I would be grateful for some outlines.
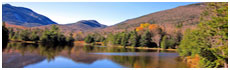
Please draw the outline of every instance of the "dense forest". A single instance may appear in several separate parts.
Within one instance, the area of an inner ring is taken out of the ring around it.
[[[137,47],[147,47],[151,48],[156,47],[154,48],[160,47],[156,44],[158,43],[153,42],[152,37],[154,37],[154,35],[158,35],[159,33],[162,37],[164,36],[166,38],[167,35],[164,35],[164,33],[163,33],[161,28],[157,26],[157,24],[144,23],[142,24],[134,30],[132,31],[127,31],[127,30],[123,32],[115,33],[109,33],[106,38],[101,35],[97,33],[91,35],[90,33],[85,39],[85,42],[89,43],[96,42],[102,42],[105,44],[103,45],[111,46],[116,45],[120,45],[124,47],[128,46]],[[175,48],[173,47],[171,46],[176,44],[174,43],[172,43],[168,41],[166,41],[166,39],[165,38],[163,42],[162,45],[163,45],[165,49],[170,48]],[[170,43],[172,44],[169,45],[165,45],[169,43]],[[169,39],[168,37],[167,39]]]
[[[16,41],[26,41],[38,43],[42,43],[47,44],[47,43],[52,44],[58,44],[62,45],[69,44],[73,44],[74,39],[72,33],[69,34],[69,36],[66,36],[61,33],[58,26],[54,25],[49,29],[47,28],[43,30],[39,29],[25,29],[17,30],[12,28],[8,28],[8,29],[3,25],[4,32],[5,32],[3,36],[4,40],[9,41],[7,40]],[[5,24],[5,22],[2,23]]]

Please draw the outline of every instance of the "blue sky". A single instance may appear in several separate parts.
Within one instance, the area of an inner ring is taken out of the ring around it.
[[[11,2],[7,3],[10,4],[14,6],[19,6],[29,8],[38,13],[44,15],[48,17],[59,24],[65,24],[72,23],[76,22],[80,20],[96,20],[102,24],[109,25],[113,25],[126,20],[142,16],[148,14],[156,12],[173,8],[180,6],[196,3],[194,2]]]

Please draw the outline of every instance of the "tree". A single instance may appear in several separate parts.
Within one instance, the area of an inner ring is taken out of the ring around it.
[[[39,37],[35,31],[33,31],[30,37],[30,40],[33,41],[38,41],[39,39]]]
[[[141,27],[137,27],[136,30],[137,32],[143,30],[145,28]]]
[[[87,35],[84,41],[87,43],[91,43],[94,42],[94,38],[90,35]]]
[[[70,43],[74,42],[73,34],[71,32],[68,38],[66,38],[66,40],[69,44]]]
[[[176,40],[172,38],[168,38],[166,34],[165,36],[163,36],[161,43],[161,48],[166,49],[170,48],[175,49],[176,41],[175,43]]]
[[[95,42],[100,42],[104,41],[104,37],[98,33],[95,33],[91,36],[94,38]]]
[[[138,31],[147,30],[150,25],[149,23],[144,23],[140,24],[140,26],[136,28],[137,33]]]
[[[135,30],[131,32],[131,36],[130,37],[129,42],[131,46],[135,47],[139,46],[139,36],[138,36],[136,31]]]
[[[9,34],[9,39],[13,39],[13,38],[15,34],[14,30],[12,29],[14,28],[8,28],[9,32],[8,30]]]
[[[166,49],[167,49],[166,44],[167,36],[163,36],[161,43],[161,48]]]
[[[122,39],[122,33],[119,33],[112,36],[112,37],[114,41],[113,44],[121,44],[122,42],[121,43]]]
[[[121,45],[125,47],[127,46],[129,38],[130,35],[126,32],[126,31],[122,33],[121,38],[122,38],[121,41]]]
[[[44,42],[48,42],[50,37],[48,29],[45,29],[43,32],[41,37],[40,38],[41,42],[46,43]]]
[[[18,30],[17,33],[16,31],[14,35],[13,35],[11,39],[13,40],[17,40],[19,37],[19,35]]]
[[[3,22],[2,31],[2,38],[3,48],[5,48],[9,40],[9,34],[8,30],[5,26],[5,22]]]
[[[140,45],[143,46],[148,46],[146,47],[150,46],[151,42],[151,35],[149,31],[145,31],[143,35],[141,36]]]
[[[21,30],[19,34],[20,39],[26,41],[30,41],[30,37],[29,39],[30,32],[27,30]]]
[[[55,25],[52,25],[50,30],[46,29],[45,30],[44,32],[43,30],[42,37],[40,39],[42,43],[54,43],[63,44],[67,44],[68,42],[67,40],[66,42],[66,37],[61,33],[59,31],[59,27]],[[71,42],[73,41],[68,41]]]

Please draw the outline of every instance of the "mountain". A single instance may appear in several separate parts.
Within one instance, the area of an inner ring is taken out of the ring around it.
[[[51,25],[49,24],[55,24],[59,26],[61,30],[61,31],[66,32],[70,32],[85,31],[90,30],[99,29],[107,27],[108,26],[99,23],[98,21],[94,20],[82,20],[74,23],[64,24],[58,24],[51,20],[49,18],[39,14],[35,12],[30,9],[22,7],[16,7],[9,4],[3,4],[2,7],[3,7],[2,11],[3,17],[2,17],[4,22],[5,21],[7,25],[7,27],[22,29],[33,27],[31,28],[39,28],[43,29],[47,27],[48,29]]]
[[[79,31],[88,33],[89,32],[101,32],[105,33],[110,32],[120,32],[126,30],[133,30],[141,24],[147,22],[152,24],[156,24],[163,28],[163,31],[167,33],[168,34],[175,34],[176,31],[179,31],[183,33],[187,28],[195,28],[197,24],[198,24],[200,19],[200,15],[203,11],[206,6],[206,3],[195,3],[197,4],[192,4],[184,6],[180,6],[175,8],[170,9],[152,13],[142,16],[131,19],[126,20],[115,25],[107,27],[106,25],[103,25],[98,22],[95,20],[82,20],[74,23],[66,24],[57,24],[63,32],[79,32]],[[45,24],[43,24],[47,26],[32,27],[35,28],[42,28],[48,27],[48,28],[52,25]],[[5,20],[6,16],[12,16],[12,14],[2,14],[5,15],[2,20]],[[24,11],[25,8],[20,7],[18,7],[23,9],[16,9],[19,11]],[[183,26],[179,28],[177,28],[178,23],[179,24],[182,24]],[[8,4],[6,4],[2,6],[11,6]],[[15,18],[16,19],[11,21],[19,21],[19,20]],[[6,10],[4,11],[8,10],[3,7],[3,11]],[[26,15],[32,17],[34,16],[32,15]],[[22,24],[19,26],[23,26],[26,24]],[[7,22],[10,24],[13,24],[9,22]],[[30,9],[25,9],[28,10]],[[31,26],[33,25],[32,23]],[[14,6],[13,8],[15,8]],[[16,8],[18,8],[17,6]],[[30,11],[31,13],[31,10]],[[44,21],[45,23],[45,20]]]
[[[61,31],[74,32],[80,32],[78,31],[83,32],[87,32],[98,29],[102,29],[108,27],[105,25],[101,24],[95,20],[83,20],[73,23],[61,25],[58,26],[63,30]]]
[[[106,28],[108,26],[99,23],[98,21],[94,20],[82,20],[74,23],[64,24],[54,24],[57,25],[60,29],[61,31],[65,33],[76,32],[92,32],[94,30]],[[52,26],[50,25],[46,25],[44,26],[32,27],[32,29],[38,29],[36,28],[42,29],[49,28]]]
[[[186,28],[193,28],[198,24],[200,19],[200,15],[204,9],[206,5],[206,3],[198,3],[189,5],[183,6],[181,6],[171,9],[161,11],[149,14],[139,17],[131,19],[126,20],[115,25],[111,26],[99,31],[108,32],[120,32],[126,30],[132,30],[139,26],[141,24],[147,22],[153,24],[157,24],[165,29],[163,30],[165,31],[170,34],[170,33],[174,33],[177,28],[176,27],[177,24],[183,24],[183,26],[181,28],[182,32],[184,30],[186,30]]]
[[[2,21],[4,21],[10,24],[18,25],[23,26],[30,27],[39,26],[53,24],[57,24],[57,23],[51,20],[47,17],[42,15],[35,12],[30,9],[22,7],[16,7],[9,4],[3,4],[2,7]]]
[[[85,29],[99,28],[104,28],[108,26],[101,24],[95,20],[82,20],[80,21],[79,21],[75,23],[66,24],[65,26],[72,27],[74,26],[78,28],[86,30]]]
[[[177,38],[179,41],[187,29],[194,29],[196,28],[198,23],[200,23],[199,20],[200,20],[200,16],[205,9],[207,5],[207,3],[195,3],[197,4],[192,4],[184,6],[180,6],[175,8],[170,9],[157,12],[149,14],[135,18],[126,20],[115,25],[107,27],[108,28],[100,29],[93,32],[98,32],[103,35],[108,35],[108,33],[113,33],[125,31],[132,31],[134,30],[142,24],[145,23],[156,24],[156,26],[160,27],[160,28],[159,32],[155,31],[152,37],[151,36],[152,42],[154,42],[159,47],[163,36],[162,34],[164,34],[166,36]],[[141,33],[140,31],[139,33]]]

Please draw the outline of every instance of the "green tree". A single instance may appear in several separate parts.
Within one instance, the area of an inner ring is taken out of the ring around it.
[[[50,35],[48,29],[45,29],[43,32],[41,37],[40,38],[41,42],[43,42],[44,43],[49,41]]]
[[[33,31],[30,37],[30,40],[33,41],[38,41],[39,39],[39,37],[35,31]]]
[[[131,32],[131,35],[129,41],[130,45],[134,47],[138,47],[139,45],[139,37],[136,31],[137,30],[135,30]]]
[[[123,32],[121,36],[121,45],[125,47],[127,46],[129,38],[130,35],[128,33],[124,32]]]
[[[30,41],[29,34],[30,36],[30,32],[27,30],[21,30],[19,34],[20,38],[21,39],[19,40]]]
[[[60,34],[59,27],[55,25],[52,25],[50,30],[46,29],[45,28],[45,32],[44,30],[40,39],[42,43],[52,43],[65,44],[69,42],[66,41],[66,37],[61,33]]]
[[[165,36],[167,35],[163,36],[161,43],[161,48],[166,49],[167,49],[166,44],[167,36]]]
[[[94,42],[94,38],[90,35],[88,35],[86,36],[84,41],[87,43],[93,43]]]
[[[113,44],[121,44],[122,36],[121,37],[122,33],[119,33],[112,36],[112,37],[114,41]]]
[[[100,42],[104,41],[104,37],[101,35],[97,33],[95,33],[91,36],[94,38],[95,42]]]
[[[168,38],[166,34],[165,36],[163,36],[161,43],[161,48],[166,49],[170,48],[175,49],[176,44],[176,40],[172,38]]]
[[[151,44],[151,35],[149,31],[145,31],[143,35],[141,36],[140,43],[141,46],[145,46],[149,47]]]

